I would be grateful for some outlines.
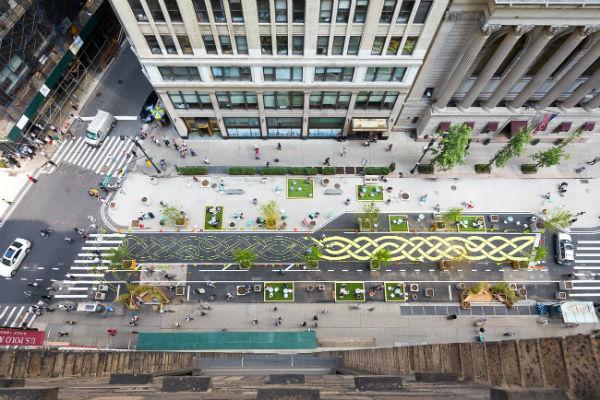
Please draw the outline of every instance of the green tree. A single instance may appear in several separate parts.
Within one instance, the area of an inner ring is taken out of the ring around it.
[[[532,155],[531,158],[537,162],[535,165],[536,168],[542,167],[548,167],[552,166],[557,165],[564,159],[569,159],[569,154],[564,151],[562,147],[558,146],[554,146],[544,151],[540,151]]]
[[[239,264],[241,268],[246,269],[250,269],[253,265],[256,260],[257,256],[253,250],[249,248],[244,249],[238,248],[233,251],[233,257],[235,261]]]
[[[501,148],[489,162],[488,167],[495,163],[496,166],[501,168],[506,166],[508,162],[511,158],[517,157],[522,155],[526,146],[531,140],[531,129],[520,129],[503,148]]]
[[[373,201],[363,205],[363,213],[361,218],[359,219],[362,229],[369,228],[367,229],[373,231],[377,228],[374,226],[378,223],[379,219],[380,210]]]
[[[447,210],[441,214],[441,220],[449,226],[455,226],[457,222],[461,219],[463,211],[463,208],[459,207],[455,207]]]
[[[530,257],[532,261],[540,262],[545,260],[547,256],[547,250],[545,246],[543,245],[539,245],[532,253]]]
[[[558,145],[556,146],[562,148],[563,148],[570,144],[574,141],[580,138],[583,134],[583,129],[580,129],[572,133]]]
[[[114,266],[121,266],[123,262],[124,261],[130,259],[130,254],[127,248],[122,246],[116,249],[111,249],[108,251],[108,255],[107,260],[110,261],[111,265]]]
[[[265,221],[265,225],[267,229],[276,229],[281,219],[281,215],[279,207],[276,201],[273,200],[269,202],[261,205],[260,208],[261,216]]]
[[[180,207],[176,206],[172,206],[166,203],[161,201],[160,204],[160,209],[161,217],[160,222],[162,224],[166,223],[175,224],[181,220],[182,216]]]
[[[465,158],[468,154],[467,148],[471,140],[472,129],[465,124],[451,125],[448,130],[448,132],[442,135],[440,143],[437,149],[431,149],[436,155],[432,161],[433,165],[439,165],[443,170],[447,170],[457,165],[461,165],[465,163]]]
[[[391,257],[391,256],[390,252],[386,249],[380,249],[372,253],[370,260],[370,266],[372,270],[378,270],[383,266],[390,261]]]
[[[562,207],[557,207],[549,211],[545,218],[545,223],[546,227],[551,230],[556,231],[569,227],[572,223],[571,221],[574,217],[572,213],[561,206]]]
[[[317,246],[312,246],[309,250],[304,256],[303,259],[307,267],[312,269],[317,267],[319,261],[322,256],[321,252]]]

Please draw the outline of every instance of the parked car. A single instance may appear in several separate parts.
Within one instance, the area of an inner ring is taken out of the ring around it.
[[[555,258],[557,263],[563,265],[573,265],[575,261],[575,250],[572,239],[570,235],[565,233],[559,233],[555,235],[555,251],[556,249]]]
[[[11,277],[15,275],[24,258],[30,250],[32,245],[30,241],[22,238],[16,238],[4,253],[0,262],[0,276],[5,277]]]

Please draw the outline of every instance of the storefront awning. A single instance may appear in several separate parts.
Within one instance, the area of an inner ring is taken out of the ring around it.
[[[366,119],[355,118],[352,122],[352,129],[354,132],[367,131],[387,131],[388,129],[387,123],[387,119],[382,118],[378,119]]]
[[[564,303],[560,306],[563,317],[564,323],[574,323],[578,324],[583,323],[598,323],[596,312],[594,306],[592,302],[569,301]]]
[[[449,128],[450,124],[450,122],[441,122],[438,127],[438,132],[447,132]]]
[[[512,137],[522,129],[526,129],[527,127],[527,121],[511,121],[510,124],[510,131]]]
[[[559,130],[562,132],[568,132],[571,128],[572,122],[562,122]]]
[[[484,128],[483,131],[486,132],[494,132],[498,130],[499,123],[497,122],[488,122]]]
[[[595,123],[593,122],[586,122],[584,125],[583,130],[586,131],[593,131],[593,130],[595,127]]]

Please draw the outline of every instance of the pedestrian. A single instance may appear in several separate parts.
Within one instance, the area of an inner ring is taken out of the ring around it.
[[[189,322],[194,319],[194,318],[189,315],[186,315],[185,318],[187,322]]]
[[[175,323],[175,327],[178,328],[180,328],[180,324],[177,320]]]
[[[252,323],[253,325],[257,325],[258,323],[258,319],[254,318],[256,319],[253,319]]]
[[[8,200],[4,198],[2,198],[2,201],[8,204],[9,206],[13,204],[13,202]]]
[[[344,203],[346,204],[344,205],[349,205],[351,201],[351,199],[349,198],[347,198]]]
[[[48,159],[47,164],[50,164],[52,166],[57,166],[57,165],[54,161],[50,160],[49,161]]]
[[[328,313],[328,309],[326,308],[325,307],[322,311],[322,314],[327,314]]]
[[[301,325],[302,327],[306,327],[307,326],[307,322],[305,321],[303,321]]]
[[[578,218],[574,218],[570,220],[570,223],[573,224],[576,222],[577,222]]]
[[[205,156],[204,160],[204,164],[206,164],[206,165],[210,164],[210,162],[207,156],[206,158]]]
[[[270,162],[266,162],[266,166],[267,168],[270,167]]]
[[[282,150],[282,146],[280,142],[278,142],[277,145],[277,150],[281,151]]]
[[[273,307],[273,311],[276,312],[278,311],[278,309],[275,305],[275,307]]]
[[[255,151],[255,160],[260,160],[260,151],[261,150],[257,149]]]
[[[340,154],[341,157],[343,157],[347,155],[346,147],[344,147],[343,146],[342,151]]]
[[[329,166],[330,164],[330,157],[328,157],[324,160],[323,164]]]
[[[587,162],[586,164],[590,165],[594,165],[598,162],[600,161],[600,156],[595,157],[593,160]]]
[[[66,243],[67,242],[69,244],[73,244],[73,239],[69,237],[65,237],[64,239]]]
[[[111,327],[107,329],[107,333],[111,336],[115,336],[117,332],[117,330],[113,327]]]
[[[393,144],[389,144],[386,148],[385,151],[388,152],[392,150]]]
[[[316,315],[313,316],[313,321],[317,321],[318,320],[318,316]]]
[[[131,153],[132,156],[137,158],[137,152],[133,149],[132,148]]]
[[[37,183],[38,181],[38,179],[30,175],[27,175],[28,180],[33,183]]]
[[[170,143],[169,139],[165,136],[163,137],[163,141],[166,147],[169,147]]]
[[[447,319],[450,320],[455,320],[457,319],[457,315],[455,314],[451,314],[447,316]]]
[[[36,282],[32,282],[34,283],[27,283],[27,286],[34,287],[36,287],[40,285]]]
[[[485,328],[483,327],[482,326],[479,330],[480,333],[485,333]]]

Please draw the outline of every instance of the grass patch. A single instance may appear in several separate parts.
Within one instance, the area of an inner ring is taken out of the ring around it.
[[[204,230],[221,230],[223,226],[223,206],[205,206],[205,217]],[[218,222],[215,224],[209,224],[213,219],[213,213],[209,211],[214,208],[218,208],[220,210],[216,214],[216,218],[214,219]]]
[[[365,297],[364,282],[335,282],[335,301],[363,302],[365,301]],[[343,295],[339,294],[343,287],[348,294]],[[360,293],[356,294],[356,289],[360,289]]]
[[[358,201],[383,201],[383,187],[379,185],[357,185],[357,193],[356,191]],[[364,187],[366,190],[362,191]]]
[[[395,232],[408,232],[409,228],[407,219],[407,215],[390,215],[389,217],[388,215],[389,227],[390,231]]]
[[[307,184],[306,179],[298,179],[289,178],[287,181],[287,197],[290,198],[302,199],[303,198],[312,198],[313,194],[314,180],[310,179]]]
[[[457,226],[459,232],[486,232],[485,220],[483,216],[478,216],[462,215],[458,221]],[[480,228],[474,227],[474,223],[480,219],[481,223],[482,223]],[[466,222],[465,226],[460,222]]]
[[[176,168],[179,174],[184,175],[207,175],[208,173],[208,168],[203,166],[181,166]]]
[[[294,302],[294,282],[264,282],[264,302]],[[267,288],[273,288],[272,292]]]
[[[404,282],[384,282],[385,296],[385,302],[403,302],[407,301],[406,288]]]

